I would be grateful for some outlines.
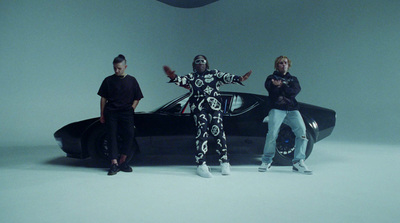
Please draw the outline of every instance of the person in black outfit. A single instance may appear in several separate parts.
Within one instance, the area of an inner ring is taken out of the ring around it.
[[[134,112],[139,102],[143,97],[141,90],[136,78],[125,73],[127,67],[125,57],[121,54],[114,58],[113,65],[115,73],[105,78],[100,87],[98,93],[101,98],[100,106],[101,112],[100,122],[106,125],[109,153],[111,165],[107,175],[114,175],[119,171],[132,172],[132,168],[128,164],[134,153],[133,147],[134,137]],[[122,138],[121,152],[118,148],[118,135]],[[119,151],[120,153],[119,163],[118,161]]]
[[[243,76],[238,76],[216,70],[210,70],[207,58],[203,55],[197,55],[192,62],[193,72],[183,76],[177,76],[168,66],[164,66],[164,71],[171,80],[170,82],[173,82],[180,86],[190,89],[189,105],[197,128],[196,139],[196,153],[195,157],[198,165],[197,170],[197,174],[207,178],[212,177],[209,168],[206,164],[205,156],[208,150],[208,145],[207,145],[209,133],[211,133],[217,142],[217,152],[219,155],[219,159],[221,166],[221,171],[222,175],[230,175],[230,166],[228,158],[225,132],[223,128],[223,117],[221,109],[222,101],[219,91],[220,85],[231,83],[237,83],[241,84],[241,82],[247,80],[251,73],[251,70]]]

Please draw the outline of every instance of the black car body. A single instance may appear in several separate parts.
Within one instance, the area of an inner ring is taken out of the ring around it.
[[[135,147],[142,154],[158,155],[169,154],[195,154],[195,124],[188,105],[189,92],[175,99],[152,112],[139,112],[135,114],[135,135],[136,140]],[[266,117],[271,108],[269,97],[255,94],[231,92],[221,92],[223,101],[224,127],[227,136],[228,150],[229,154],[247,154],[262,155],[268,126]],[[99,122],[99,118],[93,118],[66,125],[54,133],[54,137],[68,157],[85,159],[89,157],[98,158],[107,158],[108,154],[105,126]],[[307,104],[300,103],[300,112],[306,125],[308,142],[306,153],[306,157],[310,156],[314,144],[332,133],[336,120],[336,114],[333,110]],[[276,153],[274,160],[274,165],[290,165],[293,157],[295,136],[287,125],[283,123],[277,140]],[[213,153],[214,142],[211,136],[209,142],[210,149],[209,153]]]

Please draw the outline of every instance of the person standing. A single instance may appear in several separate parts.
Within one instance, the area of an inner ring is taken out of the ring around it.
[[[306,128],[300,112],[298,111],[299,107],[298,103],[295,98],[301,90],[299,82],[297,78],[288,72],[291,65],[291,60],[285,56],[278,56],[275,61],[275,69],[274,73],[268,76],[265,82],[265,87],[267,90],[272,104],[272,108],[269,113],[268,130],[262,158],[262,165],[257,169],[261,172],[265,172],[271,169],[272,160],[275,155],[276,139],[277,139],[281,124],[284,123],[291,127],[292,130],[295,135],[295,148],[292,168],[294,172],[298,172],[306,174],[312,174],[312,171],[305,165],[304,161],[306,156],[305,154],[308,141],[306,137]]]
[[[247,80],[252,71],[247,72],[244,76],[238,76],[216,70],[210,70],[207,58],[203,55],[196,55],[192,63],[193,72],[183,76],[178,76],[167,66],[163,67],[165,72],[171,81],[180,86],[190,89],[189,105],[197,128],[197,132],[195,137],[196,141],[196,152],[197,174],[202,177],[208,178],[212,177],[210,169],[206,164],[206,154],[208,150],[208,137],[211,132],[217,143],[217,150],[221,167],[221,171],[222,175],[230,175],[230,166],[228,158],[226,138],[223,126],[223,115],[221,109],[222,102],[219,90],[220,86],[224,84],[235,83],[241,84],[241,82]]]
[[[111,161],[111,165],[107,175],[116,175],[120,170],[126,172],[132,172],[132,168],[129,166],[129,162],[132,157],[134,152],[133,148],[134,136],[134,112],[139,102],[143,97],[140,87],[135,77],[132,76],[125,73],[127,66],[127,62],[124,55],[120,54],[113,61],[114,74],[109,76],[104,79],[98,91],[98,95],[101,97],[100,106],[101,115],[100,120],[101,123],[105,124],[106,128],[109,152],[109,157]],[[118,134],[122,140],[121,145],[118,145]],[[120,154],[119,161],[117,160]],[[120,146],[121,151],[118,150]]]

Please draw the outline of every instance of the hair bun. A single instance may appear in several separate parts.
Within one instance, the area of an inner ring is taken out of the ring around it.
[[[124,55],[120,54],[118,56],[114,58],[113,63],[113,64],[117,64],[123,62],[127,63],[126,62],[126,60]]]

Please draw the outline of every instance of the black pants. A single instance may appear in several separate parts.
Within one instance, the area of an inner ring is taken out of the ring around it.
[[[134,109],[126,111],[105,111],[105,115],[107,135],[108,142],[109,156],[110,160],[114,159],[118,159],[119,153],[127,156],[126,162],[129,162],[133,156],[134,152],[133,146],[134,138]]]
[[[223,127],[222,111],[216,111],[209,108],[203,108],[202,110],[195,113],[194,117],[197,129],[196,138],[196,154],[195,156],[197,164],[201,165],[201,164],[205,162],[205,156],[208,150],[208,141],[209,131],[214,138],[217,144],[217,150],[216,150],[219,155],[219,162],[228,162],[227,149],[227,145],[225,133]]]

